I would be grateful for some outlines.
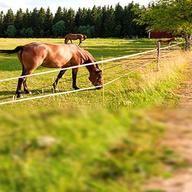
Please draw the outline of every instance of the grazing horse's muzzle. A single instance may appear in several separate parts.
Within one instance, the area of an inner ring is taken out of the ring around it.
[[[96,71],[91,72],[89,78],[89,79],[92,83],[93,87],[94,85],[96,89],[101,89],[103,86],[102,75],[102,71],[100,69],[96,68]]]
[[[103,87],[103,85],[97,85],[96,88],[98,90],[102,89]]]

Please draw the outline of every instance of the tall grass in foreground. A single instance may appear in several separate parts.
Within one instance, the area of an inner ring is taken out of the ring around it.
[[[138,192],[142,191],[142,183],[152,176],[159,175],[165,177],[171,176],[171,170],[186,164],[172,152],[157,145],[162,135],[164,130],[162,125],[154,121],[146,116],[144,109],[153,105],[160,105],[166,97],[170,97],[169,91],[177,87],[182,79],[182,71],[187,62],[187,56],[179,52],[174,52],[168,60],[162,60],[161,68],[161,72],[154,72],[154,63],[133,73],[127,77],[106,88],[105,91],[104,103],[101,92],[85,92],[72,95],[67,95],[63,97],[49,98],[42,101],[27,102],[23,104],[4,106],[0,109],[1,136],[0,145],[0,191],[7,192],[43,192],[41,191],[53,192]],[[52,139],[52,144],[48,145],[41,144],[45,138]],[[171,169],[167,169],[168,160],[174,159]]]

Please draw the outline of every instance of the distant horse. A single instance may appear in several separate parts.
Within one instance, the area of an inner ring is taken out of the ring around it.
[[[43,43],[37,43],[36,42],[22,46],[19,46],[12,50],[0,50],[0,53],[11,54],[18,53],[18,57],[22,66],[22,76],[28,75],[30,74],[41,65],[46,67],[53,68],[61,68],[65,69],[67,67],[74,66],[78,66],[82,64],[92,63],[96,61],[94,57],[87,51],[74,44],[62,45],[58,45]],[[91,65],[86,67],[89,72],[89,79],[92,83],[92,84],[98,88],[102,88],[102,72],[97,65]],[[28,89],[26,82],[26,77],[20,77],[18,81],[18,85],[16,90],[16,94],[17,98],[21,98],[21,88],[23,84],[24,89],[24,93],[28,94],[32,93]],[[73,68],[72,71],[72,87],[75,89],[79,89],[76,84],[76,80],[78,68]],[[64,74],[66,70],[61,70],[53,84],[54,91],[55,90],[59,80]]]
[[[83,41],[88,38],[86,37],[88,36],[81,34],[74,34],[70,33],[68,34],[64,37],[65,39],[65,44],[67,44],[70,40],[72,44],[72,40],[78,40],[79,38],[79,46],[82,42]]]
[[[172,42],[176,40],[176,39],[177,38],[173,37],[169,39],[164,40],[166,39],[162,40],[163,39],[156,41],[159,42],[162,44],[170,46]]]

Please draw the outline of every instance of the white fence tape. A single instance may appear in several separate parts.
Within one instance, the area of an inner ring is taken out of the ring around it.
[[[77,90],[73,90],[67,91],[56,93],[49,94],[38,96],[31,97],[22,99],[13,100],[9,101],[1,102],[0,105],[10,104],[13,103],[17,103],[31,100],[35,100],[39,99],[44,98],[55,96],[63,95],[73,93],[80,92],[88,90],[93,90],[97,88],[101,88],[101,86],[90,86],[92,87],[82,88]],[[130,71],[129,72],[122,75],[112,80],[107,82],[102,85],[103,86],[109,85],[128,75],[137,69],[134,69]],[[150,63],[145,63],[147,64],[144,64],[138,67],[137,70],[140,68],[144,67]]]
[[[32,74],[28,75],[21,76],[9,78],[3,79],[0,80],[0,82],[4,82],[18,79],[24,77],[29,77],[42,75],[52,73],[58,72],[64,70],[72,69],[82,67],[88,66],[96,64],[102,64],[110,62],[119,60],[126,59],[137,56],[150,53],[156,51],[156,49],[151,50],[147,51],[134,54],[114,58],[101,61],[94,62],[92,63],[84,64],[77,66],[73,66],[65,68],[61,68],[53,70],[37,73]],[[182,43],[177,43],[179,44],[176,44],[162,48],[161,49],[161,50],[170,48],[178,45]]]
[[[77,90],[73,90],[62,92],[49,94],[38,96],[31,97],[22,99],[13,100],[2,102],[1,101],[0,105],[10,104],[13,103],[17,103],[27,101],[40,99],[49,97],[62,95],[79,92],[88,90],[92,90],[100,87],[102,86],[90,86],[92,87],[82,88]],[[101,64],[113,61],[124,59],[141,55],[149,53],[156,51],[156,49],[154,49],[152,50],[143,52],[135,54],[119,57],[106,60],[96,62],[83,65],[78,66],[70,67],[64,69],[60,69],[48,71],[40,73],[33,74],[31,75],[27,75],[26,77],[30,76],[34,76],[46,74],[51,73],[62,70],[71,69],[79,67],[81,67],[96,64]],[[103,84],[103,86],[105,86],[111,84],[128,75],[132,72],[139,69],[140,68],[144,67],[150,63],[148,62],[132,70],[127,73],[120,76],[114,79]],[[11,80],[20,78],[21,76],[20,77],[16,77],[5,79],[0,80],[0,82],[10,81]],[[179,43],[174,45],[162,48],[161,49],[161,50],[176,46],[183,43]],[[25,77],[24,75],[23,77]]]

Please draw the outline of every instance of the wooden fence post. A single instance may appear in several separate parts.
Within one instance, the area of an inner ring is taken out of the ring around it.
[[[157,70],[158,72],[160,69],[160,50],[161,44],[158,40],[157,42],[157,68],[156,66]]]
[[[102,102],[104,108],[105,105],[105,93],[104,80],[104,69],[103,60],[103,56],[101,57],[102,63],[102,76],[103,80],[102,78],[103,82],[102,93]]]

